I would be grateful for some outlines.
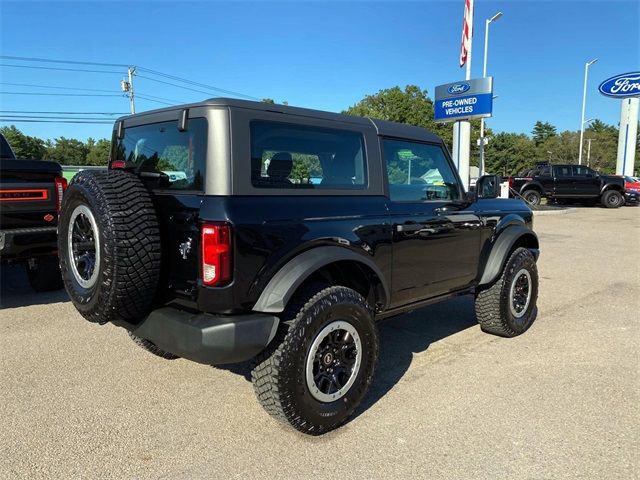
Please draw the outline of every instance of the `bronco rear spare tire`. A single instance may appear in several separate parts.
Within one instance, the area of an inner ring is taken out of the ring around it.
[[[102,324],[110,321],[115,322],[139,323],[150,311],[155,297],[160,272],[161,250],[159,225],[150,194],[139,178],[132,174],[121,170],[90,171],[86,170],[75,175],[64,196],[58,227],[58,241],[61,271],[65,287],[74,305],[87,320]]]

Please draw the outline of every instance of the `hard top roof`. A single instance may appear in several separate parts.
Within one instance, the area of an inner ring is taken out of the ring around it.
[[[219,106],[276,112],[281,113],[337,121],[359,125],[372,125],[376,128],[378,135],[405,138],[423,141],[441,143],[442,141],[438,136],[427,130],[419,127],[400,123],[365,117],[359,117],[324,111],[263,102],[226,98],[212,98],[200,102],[178,105],[144,112],[137,114],[120,117],[117,121],[133,117],[137,118],[157,113],[188,108],[196,108],[212,106]]]

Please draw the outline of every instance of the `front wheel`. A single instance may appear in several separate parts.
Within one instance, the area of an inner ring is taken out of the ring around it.
[[[280,335],[281,342],[259,356],[252,372],[252,380],[258,400],[268,413],[279,420],[306,434],[319,435],[338,427],[350,416],[363,399],[371,383],[378,354],[378,337],[371,308],[360,294],[351,289],[340,286],[327,287],[317,286],[301,293],[287,307],[281,320],[285,328]]]
[[[505,337],[513,337],[524,333],[531,325],[535,319],[537,313],[538,277],[537,269],[534,257],[530,251],[524,248],[517,248],[508,259],[500,276],[492,286],[479,292],[476,297],[475,307],[477,319],[483,331]]]
[[[606,208],[617,208],[623,205],[624,199],[620,192],[613,190],[607,190],[602,196],[601,201],[602,205]]]

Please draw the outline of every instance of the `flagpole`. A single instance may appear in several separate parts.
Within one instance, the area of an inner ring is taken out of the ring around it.
[[[465,190],[469,190],[470,170],[470,145],[471,137],[470,122],[467,120],[455,122],[453,130],[453,155],[457,169],[463,183]],[[465,80],[471,80],[471,61],[472,49],[474,0],[465,0],[465,10],[463,24],[463,32],[461,49],[466,49],[466,54],[464,58],[466,69]],[[468,34],[465,38],[465,29]],[[460,61],[463,61],[462,52]]]

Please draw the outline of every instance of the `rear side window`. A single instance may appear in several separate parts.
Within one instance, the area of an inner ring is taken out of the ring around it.
[[[262,188],[293,189],[366,189],[367,181],[364,142],[363,135],[357,132],[261,121],[253,121],[251,125],[251,179],[253,187]]]
[[[459,185],[456,176],[441,147],[436,145],[423,144],[405,141],[385,139],[383,143],[384,147],[384,154],[387,171],[390,197],[392,201],[402,201],[409,202],[458,199],[460,195]]]
[[[178,131],[178,121],[163,122],[126,128],[124,138],[114,142],[114,150],[112,154],[112,160],[123,160],[131,164],[135,164],[138,172],[150,172],[163,174],[159,185],[163,188],[174,190],[203,190],[206,159],[207,139],[207,121],[203,118],[194,118],[189,120],[187,131]]]
[[[559,167],[554,167],[556,176],[561,177],[568,177],[573,176],[571,168],[571,166],[557,166]]]

